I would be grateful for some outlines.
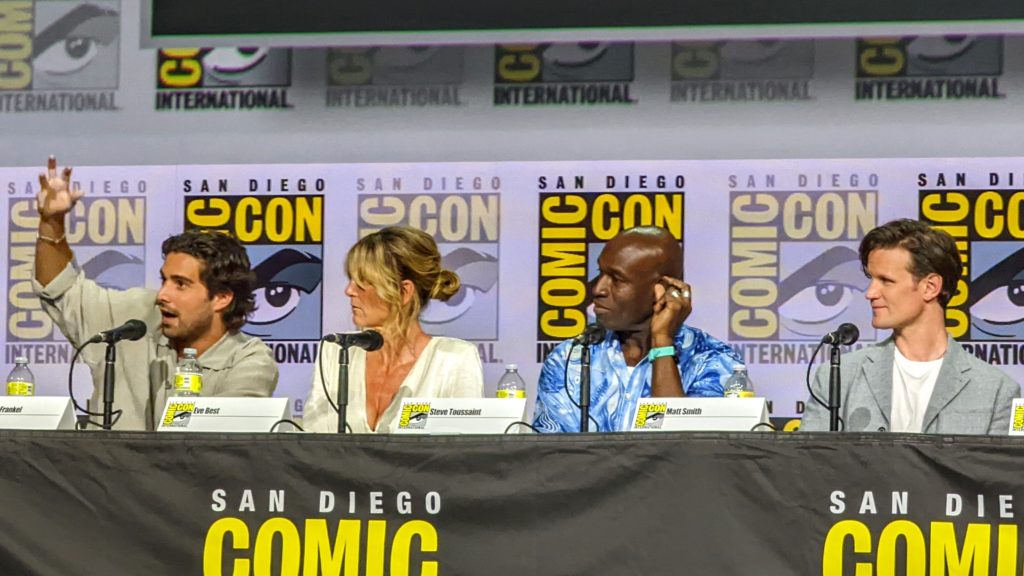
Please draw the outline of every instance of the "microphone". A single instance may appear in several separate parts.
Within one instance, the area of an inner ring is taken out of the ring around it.
[[[380,349],[384,344],[383,336],[376,330],[369,329],[360,332],[340,333],[334,333],[328,334],[323,337],[323,341],[338,344],[343,348],[356,347],[364,349],[369,352]]]
[[[590,346],[604,340],[606,332],[605,328],[597,322],[587,325],[582,333],[573,339],[573,345],[581,345],[582,349],[580,358],[581,366],[579,388],[580,400],[579,404],[580,412],[580,432],[589,432],[589,412],[591,391],[590,386],[591,377],[590,370]]]
[[[605,338],[606,330],[601,324],[595,322],[586,326],[583,332],[573,339],[572,343],[578,345],[589,346],[600,342]]]
[[[825,344],[829,344],[834,346],[843,345],[849,346],[855,343],[859,337],[859,329],[854,324],[848,323],[843,323],[834,331],[827,334],[822,338],[821,342]]]
[[[360,332],[334,333],[324,335],[321,341],[338,344],[341,348],[338,355],[339,366],[338,375],[338,383],[336,392],[337,428],[337,433],[345,433],[347,425],[347,412],[349,381],[349,347],[356,347],[364,349],[368,352],[380,349],[384,342],[383,336],[376,330],[368,329]]]
[[[89,340],[88,343],[104,343],[113,344],[123,340],[128,340],[133,341],[141,339],[147,333],[148,329],[146,325],[143,321],[136,319],[130,319],[122,325],[112,329],[98,333]]]

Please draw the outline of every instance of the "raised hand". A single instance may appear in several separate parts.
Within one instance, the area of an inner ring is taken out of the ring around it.
[[[670,342],[685,320],[692,312],[691,287],[681,280],[667,276],[662,276],[655,288],[655,296],[654,311],[651,321],[651,331],[652,339],[661,341],[667,338]]]
[[[37,196],[37,208],[41,218],[45,220],[62,219],[71,210],[84,193],[81,189],[71,190],[71,183],[72,168],[66,166],[58,177],[57,168],[57,162],[55,156],[49,156],[46,174],[39,174],[40,189]]]

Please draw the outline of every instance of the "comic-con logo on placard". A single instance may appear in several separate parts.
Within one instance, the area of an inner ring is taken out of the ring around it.
[[[540,223],[538,234],[539,246],[537,340],[536,354],[537,362],[541,362],[560,341],[579,335],[593,318],[590,289],[598,276],[597,260],[605,243],[624,230],[639,226],[658,226],[664,228],[682,243],[683,237],[685,176],[681,175],[640,175],[591,177],[569,174],[538,177]]]
[[[157,52],[157,86],[155,110],[245,110],[290,108],[288,88],[291,84],[291,49],[259,47],[255,48],[220,48],[162,49]]]
[[[398,429],[424,429],[431,412],[430,403],[415,403],[403,405],[399,418]]]
[[[229,234],[239,239],[246,247],[256,278],[255,301],[256,309],[242,328],[243,332],[270,342],[278,362],[309,363],[315,361],[316,345],[302,342],[318,341],[322,331],[322,303],[324,196],[326,185],[324,179],[297,179],[248,180],[248,190],[252,192],[269,192],[273,194],[232,195],[208,194],[206,190],[230,190],[233,180],[184,180],[185,204],[185,229],[209,229]],[[269,191],[263,184],[271,184]]]
[[[667,403],[641,403],[638,407],[633,429],[662,429],[667,410]]]
[[[145,179],[116,181],[77,181],[72,184],[87,192],[67,216],[67,241],[74,249],[79,268],[88,278],[103,287],[120,290],[145,285],[146,192],[148,184]],[[38,184],[10,182],[8,186],[8,265],[6,355],[8,361],[23,354],[36,364],[66,364],[69,360],[70,347],[42,308],[41,302],[32,289],[37,228],[39,219],[34,197]]]
[[[785,176],[758,174],[729,177],[730,258],[729,273],[729,335],[735,349],[749,363],[774,364],[807,363],[819,339],[841,322],[850,322],[861,328],[860,342],[870,342],[877,338],[871,326],[871,310],[862,297],[868,285],[859,261],[858,248],[860,239],[877,225],[877,175],[838,174]]]
[[[811,100],[810,83],[814,73],[814,42],[810,40],[734,40],[711,42],[677,42],[672,44],[671,75],[671,101],[683,103],[724,102],[782,102]]]
[[[187,428],[192,416],[196,409],[195,402],[170,402],[167,407],[164,415],[162,419],[162,427],[167,428]]]
[[[858,39],[856,55],[856,100],[932,100],[997,99],[1006,97],[1000,90],[999,81],[1003,71],[1003,38],[999,36],[949,36]]]
[[[327,94],[326,103],[328,107],[441,107],[462,105],[460,92],[464,77],[464,48],[460,46],[428,46],[394,47],[330,48],[327,52]]]
[[[494,348],[499,332],[499,316],[500,206],[501,180],[497,176],[468,174],[463,176],[409,178],[391,177],[357,178],[355,185],[358,194],[358,214],[359,236],[363,237],[387,226],[406,225],[422,230],[434,237],[442,256],[442,266],[456,273],[461,281],[461,290],[446,302],[431,300],[419,319],[429,334],[455,336],[477,342],[483,362],[501,362]]]
[[[73,112],[118,110],[115,97],[119,82],[120,4],[118,0],[71,1],[23,1],[0,0],[0,112]]]
[[[920,218],[949,233],[956,240],[963,268],[963,275],[946,309],[946,325],[950,334],[978,357],[997,365],[1024,365],[1024,351],[1019,345],[1024,339],[1024,215],[1024,189],[999,187],[999,174],[991,173],[996,185],[991,188],[952,187],[948,189],[922,188],[919,193],[920,203]],[[922,175],[918,183],[935,185]]]
[[[494,106],[633,104],[637,101],[630,95],[634,76],[634,48],[632,43],[557,43],[553,44],[500,45],[495,47]]]

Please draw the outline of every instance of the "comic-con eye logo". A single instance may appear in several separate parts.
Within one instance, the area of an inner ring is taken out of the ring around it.
[[[67,241],[74,246],[80,268],[87,277],[103,287],[123,290],[145,284],[145,241],[146,197],[110,198],[87,196],[79,201],[68,216]],[[47,315],[43,312],[41,303],[32,291],[33,266],[38,218],[34,200],[19,198],[9,200],[8,268],[7,342],[26,341],[54,341],[63,339]]]
[[[403,47],[329,48],[327,54],[328,86],[453,84],[463,82],[464,48],[454,46],[414,46]]]
[[[1006,97],[999,90],[998,82],[1003,70],[1003,38],[998,36],[938,36],[934,37],[911,37],[858,39],[856,53],[857,99],[933,99],[1000,98]]]
[[[323,220],[323,195],[295,195],[291,196],[245,196],[193,197],[186,200],[185,229],[210,229],[232,234],[245,244],[256,278],[256,286],[253,293],[256,309],[241,330],[246,333],[270,341],[316,340],[322,331],[322,300],[323,254],[322,240]]]
[[[997,75],[1002,73],[1002,38],[997,36],[940,36],[936,37],[910,37],[879,39],[858,39],[857,44],[857,77]]]
[[[327,106],[332,107],[356,107],[461,106],[460,91],[464,70],[464,48],[455,46],[415,46],[399,47],[330,48],[327,52]]]
[[[399,419],[399,429],[424,429],[430,414],[431,409],[429,403],[419,403],[403,405]]]
[[[158,87],[166,89],[188,89],[201,87],[290,86],[290,49],[259,48],[222,48],[166,49],[158,51]]]
[[[777,193],[754,191],[730,192],[730,277],[729,298],[730,338],[737,340],[815,341],[838,321],[846,321],[862,326],[870,326],[870,309],[862,300],[868,283],[861,269],[857,250],[859,239],[877,224],[877,191],[826,192],[820,191]],[[862,340],[871,341],[875,336],[862,329]]]
[[[654,404],[648,403],[642,403],[638,408],[634,425],[634,429],[662,429],[667,409],[667,403],[661,403]]]
[[[921,190],[920,195],[920,218],[954,236],[963,268],[963,275],[946,309],[946,327],[954,338],[964,341],[1024,341],[1024,249],[1020,246],[1024,237],[1024,220],[1021,216],[1024,205],[1024,191],[1012,190]]]
[[[420,229],[434,237],[442,256],[442,266],[460,277],[460,290],[446,302],[431,300],[423,311],[420,319],[429,333],[437,335],[450,335],[471,340],[493,340],[498,338],[498,304],[500,231],[500,196],[496,193],[456,193],[452,194],[365,194],[359,196],[359,233],[361,237],[387,226],[406,225]]]
[[[0,90],[92,90],[117,88],[120,27],[120,2],[99,0],[92,2],[46,2],[8,1],[0,2]]]
[[[677,42],[672,44],[672,80],[712,80],[787,78],[809,78],[813,76],[814,48],[812,41],[755,40],[748,41],[692,42]]]
[[[307,246],[302,250],[254,245],[248,245],[247,249],[257,280],[254,295],[256,309],[243,328],[243,332],[268,340],[309,340],[309,328],[319,326],[321,313],[322,249],[311,250]]]
[[[673,43],[671,64],[672,102],[759,101],[788,101],[809,99],[809,80],[814,76],[814,41],[755,40],[751,41],[688,42]]]
[[[191,418],[195,410],[195,402],[175,402],[168,405],[162,420],[162,427],[179,428],[187,428]]]
[[[495,62],[496,66],[495,83],[576,82],[615,81],[633,81],[633,44],[579,43],[575,44],[501,45],[496,48]]]
[[[494,105],[579,104],[634,103],[629,94],[630,83],[634,77],[634,51],[631,43],[559,43],[553,44],[498,45],[495,50]]]

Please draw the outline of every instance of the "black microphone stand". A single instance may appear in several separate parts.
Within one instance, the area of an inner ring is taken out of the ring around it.
[[[345,433],[347,414],[347,402],[349,383],[349,357],[348,344],[345,342],[341,342],[339,356],[339,370],[336,400],[338,411],[338,433]]]
[[[581,354],[580,396],[580,432],[588,432],[589,428],[590,386],[590,346],[589,337],[584,339],[583,348]]]
[[[114,373],[116,357],[116,348],[114,342],[108,342],[106,352],[104,373],[103,396],[103,405],[102,428],[109,431],[112,427],[114,395]]]
[[[833,432],[839,431],[839,419],[841,386],[840,367],[840,345],[832,342],[830,354],[829,393],[828,399],[829,419],[829,430]]]

